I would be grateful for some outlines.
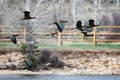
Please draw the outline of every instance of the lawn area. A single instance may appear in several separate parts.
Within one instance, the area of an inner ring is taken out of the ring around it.
[[[100,43],[100,41],[96,47],[93,47],[93,43],[91,42],[64,42],[62,46],[60,47],[57,46],[57,43],[51,44],[44,44],[46,43],[42,44],[38,44],[36,45],[40,47],[38,48],[45,48],[56,49],[60,49],[75,50],[120,50],[120,43]],[[0,49],[17,49],[17,45],[15,45],[10,42],[0,42]]]

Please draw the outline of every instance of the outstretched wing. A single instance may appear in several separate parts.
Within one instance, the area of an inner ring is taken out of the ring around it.
[[[59,25],[61,24],[57,22],[56,24],[57,26],[58,31],[61,32],[63,31],[64,27]]]
[[[64,22],[58,21],[60,22],[57,22],[60,27],[60,28],[64,29]]]
[[[77,20],[76,28],[79,29],[82,27],[82,23],[80,19],[78,22]]]
[[[64,27],[64,23],[68,21],[59,20],[61,21],[59,21],[52,24],[56,24],[57,26],[58,31],[61,32],[63,31]]]
[[[32,60],[28,59],[25,60],[25,61],[28,67],[31,67],[32,65]]]
[[[12,35],[13,36],[9,36],[10,40],[15,44],[17,44],[17,42],[16,37]]]
[[[95,25],[94,24],[94,20],[93,19],[89,19],[89,27],[94,27]]]
[[[92,32],[94,30],[92,26],[91,28],[84,28],[84,31],[88,32]]]

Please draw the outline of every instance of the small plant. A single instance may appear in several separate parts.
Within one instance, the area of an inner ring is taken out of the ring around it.
[[[26,55],[27,53],[27,45],[25,43],[21,43],[20,50],[22,54],[22,55]]]
[[[31,67],[32,65],[32,69],[37,68],[38,62],[37,64],[38,60],[34,57],[36,56],[32,55],[30,56],[28,56],[27,59],[29,59],[33,62],[32,63]],[[29,66],[28,65],[28,67],[29,67]]]
[[[33,69],[37,68],[37,66],[38,62],[37,64],[38,61],[34,55],[35,54],[28,55],[30,56],[27,55],[28,53],[27,45],[25,43],[21,43],[20,50],[22,54],[22,55],[26,55],[24,58],[26,62],[27,66],[28,64],[27,68],[29,69]],[[40,51],[36,49],[39,47],[35,45],[33,45],[33,51],[34,49],[33,53],[36,52],[38,53]]]
[[[22,54],[22,55],[26,55],[28,52],[27,45],[25,43],[21,43],[20,50]],[[41,51],[37,50],[38,46],[34,45],[33,48],[34,52],[39,52]]]

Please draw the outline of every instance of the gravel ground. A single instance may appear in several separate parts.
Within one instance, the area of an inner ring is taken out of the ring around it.
[[[94,50],[78,51],[80,50],[74,51],[76,50],[66,51],[59,50],[55,50],[52,52],[58,53],[60,56],[60,60],[61,60],[67,64],[70,64],[74,66],[74,68],[70,68],[66,66],[65,66],[62,68],[55,68],[48,70],[44,70],[40,69],[39,71],[34,71],[34,72],[26,70],[5,70],[1,69],[0,72],[0,74],[59,74],[63,75],[64,73],[64,75],[71,74],[93,74],[102,75],[106,74],[104,75],[116,74],[120,74],[120,51],[106,51]],[[0,67],[5,67],[5,65],[8,65],[13,64],[17,66],[18,64],[19,66],[19,63],[23,61],[22,57],[23,57],[20,52],[16,51],[7,51],[1,50],[0,53]],[[11,61],[8,60],[10,59]]]

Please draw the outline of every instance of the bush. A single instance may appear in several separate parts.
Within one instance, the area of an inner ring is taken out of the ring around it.
[[[26,55],[27,53],[27,45],[25,43],[21,43],[20,50],[22,54],[22,55]]]
[[[39,64],[44,63],[46,63],[49,59],[52,53],[49,49],[44,49],[46,50],[41,50],[40,54],[41,54],[40,58],[39,59]]]
[[[21,43],[20,50],[22,54],[22,55],[26,55],[26,57],[24,57],[24,59],[28,59],[32,60],[32,67],[31,68],[32,70],[37,68],[38,61],[35,57],[34,54],[28,55],[27,56],[28,53],[27,45],[25,43]],[[35,50],[39,47],[34,45],[33,47],[34,51],[32,52],[39,52],[39,50]],[[29,70],[29,65],[28,68]]]

